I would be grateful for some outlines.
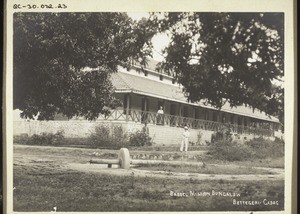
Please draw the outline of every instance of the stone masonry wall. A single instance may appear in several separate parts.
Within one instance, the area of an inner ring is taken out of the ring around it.
[[[63,131],[65,137],[70,137],[74,138],[87,137],[93,132],[95,127],[102,124],[107,126],[111,128],[115,125],[119,125],[123,126],[124,130],[130,133],[140,130],[142,130],[143,124],[134,122],[122,122],[100,121],[94,121],[92,122],[84,120],[56,121],[28,121],[24,120],[22,121],[14,121],[14,135],[28,134],[30,136],[34,134],[49,133],[55,133],[58,131]],[[183,128],[148,124],[149,130],[149,135],[157,145],[180,145],[182,137]],[[190,129],[190,142],[202,145],[206,145],[206,142],[210,142],[213,131],[204,130],[200,130]],[[240,141],[248,140],[254,137],[253,135],[240,135],[239,138]]]
[[[149,126],[149,130],[150,136],[155,140],[153,141],[158,143],[156,144],[163,144],[167,145],[174,144],[180,145],[182,138],[182,136],[184,129],[179,127],[172,127],[166,126],[152,125],[154,126],[148,125]],[[190,136],[189,141],[194,143],[196,144],[200,144],[205,145],[205,141],[210,141],[213,131],[200,130],[190,129]]]
[[[77,120],[79,121],[14,121],[14,135],[28,134],[30,137],[34,134],[49,133],[55,133],[58,131],[63,131],[65,137],[71,137],[73,138],[88,137],[93,131],[96,125],[105,125],[109,127],[116,125],[121,125],[127,133],[132,133],[142,129],[143,125],[144,124],[132,122],[124,122],[97,121],[91,122],[83,120],[82,121]],[[150,136],[156,144],[161,145],[180,144],[182,138],[183,128],[157,125],[148,124]],[[191,129],[190,132],[190,141],[196,143],[198,140],[198,134],[201,133],[201,143],[205,144],[205,141],[210,141],[212,131],[197,130]]]

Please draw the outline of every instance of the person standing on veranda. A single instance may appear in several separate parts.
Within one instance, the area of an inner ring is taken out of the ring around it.
[[[163,115],[164,115],[163,107],[161,105],[157,113],[157,124],[162,125],[164,124],[164,119]]]
[[[181,145],[180,149],[181,153],[183,151],[187,152],[188,148],[189,138],[190,134],[187,126],[184,127],[184,132],[183,132]]]

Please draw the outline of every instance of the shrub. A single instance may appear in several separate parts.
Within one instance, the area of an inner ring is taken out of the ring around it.
[[[196,144],[199,145],[203,144],[202,143],[202,138],[203,134],[200,130],[197,135],[197,140]]]
[[[29,138],[28,134],[23,134],[15,136],[13,138],[13,143],[20,144],[26,144],[24,145],[28,144]]]
[[[96,126],[94,132],[90,134],[89,140],[90,144],[91,144],[97,147],[117,148],[120,148],[125,146],[128,145],[128,139],[127,135],[124,131],[123,127],[121,126],[113,126],[112,129],[104,125],[98,125],[100,126]]]
[[[276,139],[273,141],[269,139],[264,139],[263,137],[260,137],[249,140],[245,144],[248,146],[253,150],[253,156],[256,158],[264,158],[268,157],[272,158],[277,157],[283,157],[284,155],[284,141],[278,138],[274,138]]]
[[[215,132],[211,135],[211,143],[214,143],[218,141],[232,141],[232,134],[231,129],[227,127],[223,127],[223,128]]]
[[[114,144],[118,147],[122,147],[126,145],[128,145],[128,138],[127,134],[124,130],[122,126],[114,126],[112,130],[112,136],[113,144]]]
[[[213,144],[211,144],[209,151],[210,154],[214,156],[214,158],[221,160],[232,161],[238,161],[247,160],[251,158],[251,150],[246,146],[242,144],[239,144],[235,142],[223,140],[224,141],[217,141]]]
[[[28,135],[17,136],[14,138],[14,142],[17,143],[29,145],[56,145],[61,144],[63,143],[65,138],[64,139],[63,131],[57,131],[55,134],[49,133],[35,134],[30,137],[28,137]]]
[[[256,159],[274,158],[279,157],[284,157],[284,141],[280,139],[275,139],[274,141],[267,139],[262,138],[264,137],[258,137],[260,138],[255,138],[248,141],[243,144],[228,140],[221,140],[217,141],[213,144],[211,144],[209,150],[209,154],[213,155],[213,157],[220,160],[233,161],[240,161]]]
[[[129,140],[129,144],[132,146],[143,146],[145,145],[150,146],[152,145],[152,141],[151,137],[149,137],[146,133],[141,131],[137,131],[137,132],[130,134]]]
[[[102,125],[100,125],[96,127],[95,128],[94,132],[90,135],[89,139],[90,143],[97,147],[118,148],[120,148],[130,146],[138,146],[138,147],[146,145],[152,145],[152,139],[146,133],[142,131],[138,131],[129,135],[129,138],[126,132],[124,130],[122,126],[114,126],[110,129],[108,126]]]
[[[29,140],[30,144],[37,145],[57,145],[63,142],[64,138],[63,133],[62,131],[59,131],[54,134],[50,133],[43,133],[40,135],[35,134],[31,136]]]
[[[95,127],[94,132],[92,132],[89,138],[91,144],[95,145],[96,146],[109,146],[112,140],[111,140],[109,127],[102,125],[100,125]]]

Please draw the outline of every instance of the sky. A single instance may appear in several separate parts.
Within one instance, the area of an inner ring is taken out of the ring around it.
[[[154,49],[152,53],[153,55],[153,59],[157,61],[161,61],[163,60],[162,51],[167,45],[169,43],[170,39],[166,34],[158,34],[153,37],[152,42]],[[147,18],[149,17],[149,13],[145,12],[127,12],[128,16],[132,18],[133,20],[137,20],[137,21],[144,17]]]
[[[168,35],[164,33],[165,34],[158,34],[154,36],[152,40],[153,47],[152,56],[153,54],[153,59],[160,62],[163,61],[164,58],[162,54],[162,50],[167,46],[170,41],[170,39]],[[147,18],[151,15],[147,12],[127,12],[128,16],[137,21],[144,17]],[[282,82],[274,79],[272,82],[272,83],[276,85],[280,85],[281,87],[285,87],[283,86],[284,80],[284,78],[282,78]],[[254,53],[254,55],[252,59],[249,58],[248,60],[256,60],[258,59],[257,54]]]

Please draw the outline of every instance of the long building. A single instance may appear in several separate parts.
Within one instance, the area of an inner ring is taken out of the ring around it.
[[[123,126],[128,132],[133,132],[136,130],[141,130],[146,122],[148,126],[150,135],[157,144],[176,144],[180,142],[182,130],[182,127],[189,126],[191,136],[190,140],[195,143],[205,143],[205,141],[210,141],[212,133],[225,127],[230,128],[235,138],[243,140],[259,136],[269,137],[272,138],[276,136],[281,137],[281,126],[278,119],[263,112],[244,106],[240,106],[232,108],[227,103],[219,110],[202,102],[196,103],[188,102],[182,91],[182,87],[169,75],[155,71],[156,61],[149,60],[147,66],[134,65],[129,69],[119,67],[119,71],[110,77],[115,88],[114,96],[120,99],[123,105],[110,112],[112,113],[106,116],[102,115],[94,122],[89,122],[81,118],[75,118],[68,120],[63,117],[57,117],[55,121],[42,121],[43,124],[37,121],[31,121],[31,127],[36,127],[30,133],[39,133],[45,131],[64,130],[67,136],[76,137],[86,136],[90,133],[94,126],[100,123],[104,123],[111,126],[119,124]],[[28,130],[28,124],[26,125],[20,121],[15,121],[17,127],[14,132],[19,132],[19,130]],[[33,126],[34,122],[39,124]]]

